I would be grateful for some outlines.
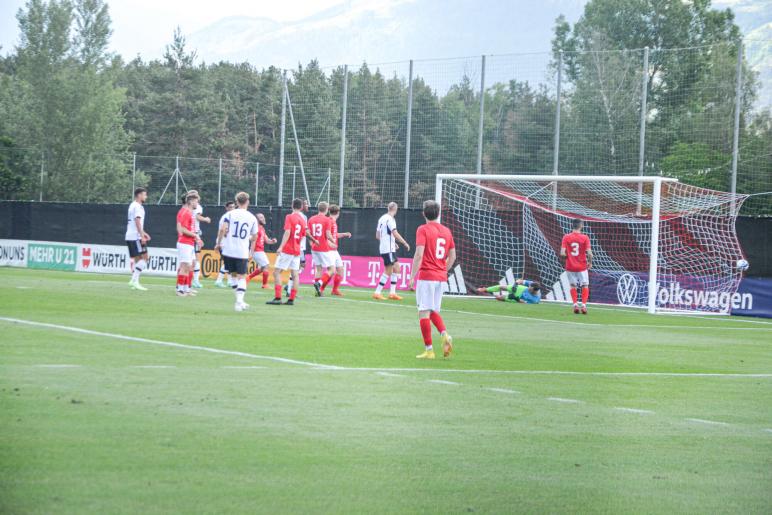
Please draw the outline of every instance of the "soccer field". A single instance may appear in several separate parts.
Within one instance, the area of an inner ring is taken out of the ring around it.
[[[589,316],[578,316],[562,305],[525,306],[478,300],[445,298],[443,314],[456,346],[451,360],[416,361],[422,347],[413,298],[408,294],[402,303],[369,301],[370,291],[345,291],[346,298],[314,298],[310,288],[302,288],[296,306],[265,306],[273,292],[252,287],[247,293],[250,311],[234,313],[232,292],[207,285],[196,298],[175,298],[173,279],[143,278],[147,293],[129,290],[126,277],[0,268],[0,513],[192,513],[211,512],[313,513],[390,512],[678,512],[727,513],[772,511],[772,324],[755,319],[653,316],[637,311],[591,307]]]

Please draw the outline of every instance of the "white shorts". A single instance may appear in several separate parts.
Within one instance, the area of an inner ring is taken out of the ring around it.
[[[266,268],[269,264],[269,260],[266,253],[263,251],[255,251],[252,256],[255,263],[259,268]]]
[[[584,286],[589,285],[589,280],[588,271],[587,270],[579,272],[566,271],[567,277],[569,284],[580,286]]]
[[[278,257],[275,264],[275,269],[282,270],[291,270],[298,271],[300,268],[300,256],[291,255],[281,252]]]
[[[432,311],[439,312],[441,308],[443,289],[444,282],[438,281],[426,281],[418,279],[416,286],[416,296],[417,306],[419,311]]]
[[[192,263],[196,260],[195,254],[195,250],[194,245],[177,242],[176,246],[178,253],[178,259],[179,263]]]
[[[343,266],[343,262],[341,257],[338,251],[336,250],[332,250],[334,251],[329,251],[330,259],[333,265],[337,268],[342,268]]]
[[[334,262],[331,258],[329,251],[312,251],[312,255],[313,261],[314,266],[320,266],[324,268],[328,268],[334,266]]]

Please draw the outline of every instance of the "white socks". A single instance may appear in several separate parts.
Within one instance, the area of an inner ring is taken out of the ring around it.
[[[135,263],[134,270],[132,274],[132,281],[136,283],[138,283],[140,275],[145,268],[146,266],[146,261],[144,260],[140,260]]]
[[[236,299],[237,303],[243,303],[246,289],[246,277],[240,277],[237,282],[236,295]]]
[[[389,279],[389,275],[385,273],[383,273],[380,278],[378,286],[376,287],[375,294],[380,294],[387,283]]]
[[[392,273],[391,275],[390,294],[392,295],[396,294],[397,283],[398,281],[398,277],[396,273]]]

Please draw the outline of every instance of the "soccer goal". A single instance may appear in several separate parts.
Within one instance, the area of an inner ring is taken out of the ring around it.
[[[744,256],[735,231],[736,216],[746,196],[685,185],[674,179],[660,177],[438,174],[436,180],[436,200],[442,204],[441,219],[453,232],[458,256],[458,268],[452,276],[464,282],[456,291],[471,292],[478,286],[513,281],[519,277],[540,281],[546,299],[564,301],[569,300],[569,286],[559,252],[563,235],[571,231],[571,219],[579,218],[584,221],[584,232],[589,236],[594,256],[590,277],[590,301],[646,308],[649,312],[728,313],[744,301],[737,290],[743,273],[736,264]]]

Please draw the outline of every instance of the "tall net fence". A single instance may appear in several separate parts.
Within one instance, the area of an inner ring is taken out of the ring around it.
[[[294,196],[338,202],[350,207],[379,207],[393,201],[413,207],[433,196],[436,173],[453,173],[666,176],[694,186],[750,195],[741,214],[771,216],[772,211],[772,169],[772,60],[767,40],[746,40],[742,45],[725,43],[694,48],[514,54],[341,66],[322,68],[315,62],[285,73],[286,87],[274,87],[254,98],[273,107],[263,120],[252,110],[243,116],[249,129],[272,142],[263,148],[256,139],[250,157],[143,156],[140,148],[136,155],[69,155],[66,149],[0,147],[0,195],[1,199],[102,202],[125,201],[133,185],[149,187],[151,199],[172,203],[183,188],[197,188],[205,200],[222,201],[241,189],[257,196],[257,204],[287,205]]]

